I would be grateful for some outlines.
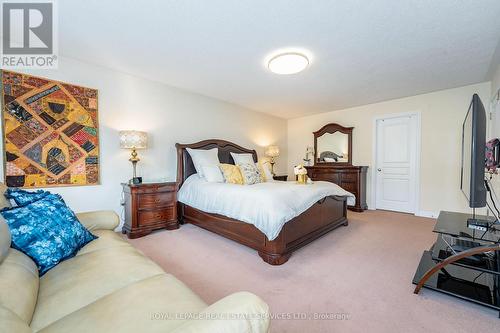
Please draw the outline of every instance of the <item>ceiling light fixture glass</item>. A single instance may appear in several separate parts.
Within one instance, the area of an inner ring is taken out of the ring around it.
[[[302,71],[308,67],[309,63],[309,59],[305,55],[298,53],[282,53],[271,58],[268,63],[268,67],[271,72],[278,74],[293,74],[298,73]]]

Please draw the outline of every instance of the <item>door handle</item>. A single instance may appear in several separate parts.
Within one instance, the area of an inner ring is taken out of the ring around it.
[[[380,171],[383,169],[379,168],[377,170],[378,172],[382,172]]]

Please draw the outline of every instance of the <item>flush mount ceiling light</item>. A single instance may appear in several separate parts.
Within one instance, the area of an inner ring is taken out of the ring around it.
[[[279,74],[293,74],[298,73],[306,69],[309,64],[309,59],[305,55],[298,53],[283,53],[275,56],[269,60],[268,65],[269,70],[274,73]]]

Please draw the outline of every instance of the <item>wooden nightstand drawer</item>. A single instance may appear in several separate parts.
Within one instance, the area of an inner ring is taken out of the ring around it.
[[[142,211],[138,213],[139,226],[146,226],[153,223],[169,221],[173,220],[176,216],[175,207],[171,207],[159,210],[146,211]]]
[[[143,194],[138,197],[138,208],[143,209],[158,208],[167,206],[172,205],[172,203],[175,199],[175,192],[163,192],[165,193],[147,194]]]
[[[172,192],[176,191],[177,184],[173,183],[163,184],[160,183],[156,184],[149,184],[146,186],[138,186],[136,190],[138,194],[139,193],[149,193],[168,192]]]

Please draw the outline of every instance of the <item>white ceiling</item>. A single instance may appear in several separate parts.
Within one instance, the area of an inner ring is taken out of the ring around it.
[[[494,52],[500,38],[500,0],[494,0],[348,0],[327,1],[315,0],[212,0],[142,1],[81,0],[77,1],[59,1],[59,51],[61,55],[108,67],[286,118],[301,116],[486,81]],[[310,67],[304,72],[289,76],[280,76],[267,71],[264,60],[275,50],[291,49],[308,50],[312,55]]]

